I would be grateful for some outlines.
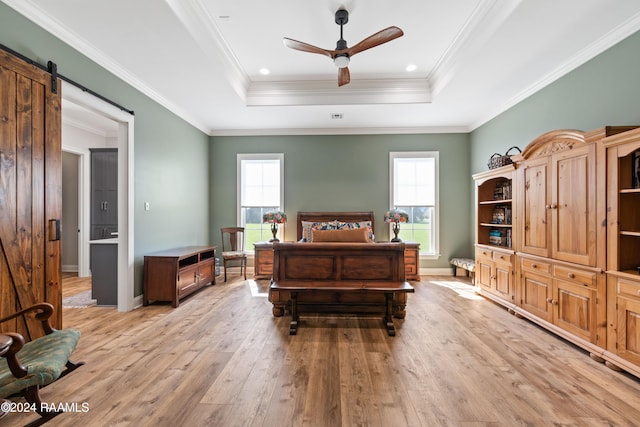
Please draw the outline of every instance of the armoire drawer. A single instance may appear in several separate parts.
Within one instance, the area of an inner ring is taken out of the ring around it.
[[[560,279],[577,283],[587,286],[592,287],[596,286],[596,272],[587,271],[559,265],[554,265],[554,277]]]
[[[478,258],[482,258],[490,260],[492,260],[493,255],[493,251],[485,248],[476,248],[475,254],[477,259]]]
[[[528,271],[536,273],[548,275],[551,274],[551,263],[532,259],[525,258],[521,258],[521,270]]]
[[[494,261],[499,262],[513,264],[513,256],[499,251],[493,251],[492,258]]]

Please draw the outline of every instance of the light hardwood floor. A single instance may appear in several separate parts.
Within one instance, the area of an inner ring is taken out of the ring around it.
[[[90,278],[79,278],[77,273],[73,273],[63,272],[62,275],[63,282],[62,291],[62,297],[66,298],[91,289],[91,282]]]
[[[166,304],[153,305],[125,313],[102,307],[64,309],[64,325],[80,328],[82,337],[73,359],[86,361],[86,365],[42,391],[43,400],[53,403],[88,403],[88,413],[65,413],[50,422],[49,426],[470,426],[569,426],[635,426],[640,420],[640,382],[637,378],[613,371],[589,358],[588,354],[523,319],[516,318],[501,307],[476,296],[463,278],[433,277],[414,284],[417,293],[409,295],[406,320],[397,322],[397,337],[388,337],[378,318],[304,316],[297,336],[288,336],[288,317],[274,318],[266,296],[253,296],[249,283],[234,277],[189,297],[175,309]],[[7,426],[18,426],[36,418],[33,414],[11,414],[0,422]]]

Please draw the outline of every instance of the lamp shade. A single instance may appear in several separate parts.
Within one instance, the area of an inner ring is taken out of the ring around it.
[[[286,223],[287,219],[287,217],[285,213],[281,211],[271,211],[273,212],[268,212],[263,214],[263,223],[274,223],[279,224]]]
[[[385,222],[390,223],[408,222],[409,218],[409,214],[404,211],[396,209],[392,209],[392,210],[387,211],[384,216],[384,218]]]

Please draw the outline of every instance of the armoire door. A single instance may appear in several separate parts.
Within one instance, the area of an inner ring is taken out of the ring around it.
[[[0,210],[0,318],[39,302],[48,302],[54,306],[55,314],[52,320],[54,327],[61,327],[61,253],[60,230],[61,208],[61,112],[60,93],[52,92],[52,78],[48,73],[0,50]],[[40,333],[23,319],[18,319],[11,323],[2,325],[3,330],[15,330],[31,340]],[[54,82],[59,90],[60,80]]]
[[[552,202],[551,206],[552,220],[552,257],[564,261],[595,266],[596,256],[596,202],[595,145],[589,145],[574,148],[552,156]]]
[[[528,162],[520,171],[521,180],[524,184],[524,189],[522,210],[521,251],[530,254],[546,257],[550,256],[550,204],[549,183],[550,175],[548,158],[542,157]]]

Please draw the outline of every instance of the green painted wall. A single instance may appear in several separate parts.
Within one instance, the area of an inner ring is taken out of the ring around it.
[[[522,149],[536,137],[548,131],[559,129],[577,129],[586,131],[607,125],[631,125],[640,124],[640,54],[640,33],[636,33],[521,102],[471,133],[471,172],[475,173],[487,169],[486,162],[493,152],[504,153],[509,147],[516,145]]]
[[[23,17],[5,4],[0,3],[0,43],[45,66],[50,59],[57,64],[59,73],[128,108],[135,111],[134,158],[135,166],[134,222],[135,280],[136,294],[142,294],[142,264],[144,254],[154,251],[184,245],[209,244],[209,137],[173,114],[166,109]],[[150,202],[151,210],[147,213],[143,209],[143,201]]]
[[[471,173],[487,170],[486,160],[495,152],[503,153],[510,147],[515,145],[523,149],[534,139],[545,132],[557,129],[576,129],[586,131],[609,125],[640,125],[640,54],[640,33],[636,33],[521,102],[471,133]]]
[[[218,243],[220,226],[236,223],[236,152],[285,152],[285,209],[291,215],[300,210],[342,210],[371,209],[376,213],[377,239],[388,239],[388,232],[381,219],[388,206],[388,153],[392,151],[435,150],[440,152],[440,260],[426,263],[425,267],[444,267],[451,255],[471,255],[473,239],[471,174],[486,169],[486,161],[493,152],[505,152],[512,144],[522,148],[538,135],[552,129],[573,128],[588,130],[605,125],[640,124],[640,84],[637,77],[640,66],[640,34],[635,34],[467,135],[459,134],[345,136],[310,136],[208,137],[144,95],[4,5],[0,2],[0,42],[44,65],[49,59],[57,63],[59,72],[135,111],[135,245],[137,294],[141,291],[141,264],[144,253],[181,245]],[[287,230],[287,239],[293,238],[295,232],[291,226]],[[151,211],[145,212],[142,205],[150,201]]]
[[[470,199],[472,186],[469,180],[469,136],[465,134],[423,134],[415,135],[283,136],[212,137],[211,156],[212,171],[211,208],[212,242],[220,242],[220,227],[236,224],[236,202],[237,186],[236,159],[238,153],[284,153],[285,177],[285,211],[293,223],[285,228],[286,240],[296,240],[295,219],[298,211],[351,211],[356,210],[375,211],[376,240],[389,240],[389,230],[383,220],[383,214],[389,207],[389,151],[438,151],[440,162],[440,244],[441,256],[438,260],[423,262],[421,267],[446,267],[452,254],[470,256],[471,236],[469,216],[471,211]]]

